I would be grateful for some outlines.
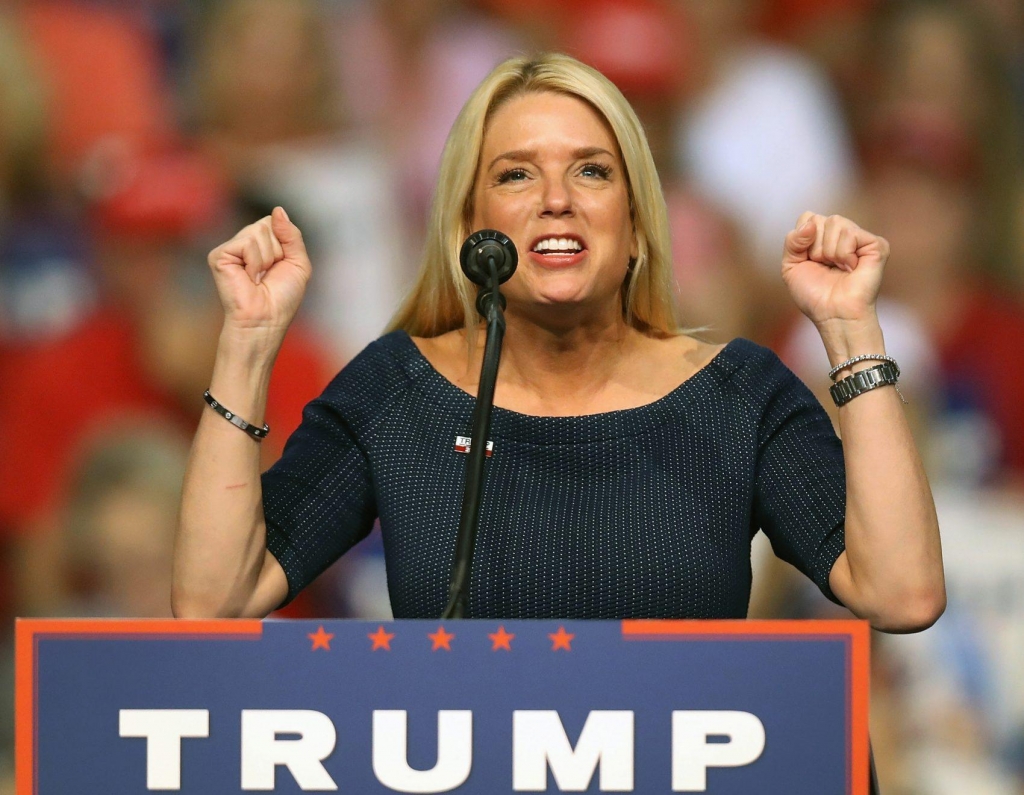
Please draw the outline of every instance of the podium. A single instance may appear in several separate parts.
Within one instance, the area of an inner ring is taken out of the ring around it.
[[[296,621],[20,620],[16,626],[16,771],[18,795],[128,795],[158,791],[205,795],[251,792],[433,793],[598,792],[829,795],[868,793],[869,628],[861,621],[491,621]]]

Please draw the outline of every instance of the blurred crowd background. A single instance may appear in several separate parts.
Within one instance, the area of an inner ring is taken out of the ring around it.
[[[919,636],[873,636],[872,736],[884,791],[890,795],[1024,793],[1024,185],[1024,3],[1017,0],[141,0],[0,2],[0,567],[0,664],[10,685],[13,616],[169,616],[170,560],[183,467],[208,382],[221,318],[205,253],[280,203],[306,233],[316,276],[274,371],[267,418],[274,431],[261,449],[269,466],[300,419],[301,408],[349,358],[380,333],[414,274],[441,146],[460,106],[493,65],[513,53],[564,50],[599,68],[623,90],[645,122],[667,196],[682,320],[713,342],[744,336],[773,348],[829,406],[826,356],[814,328],[797,314],[778,276],[782,238],[803,210],[847,215],[893,244],[879,309],[888,349],[902,367],[909,412],[932,479],[943,536],[950,607],[936,626]],[[373,535],[289,608],[288,616],[387,616],[381,547]],[[757,539],[752,616],[835,617],[842,614]],[[0,744],[0,793],[12,791],[12,687],[4,687]]]

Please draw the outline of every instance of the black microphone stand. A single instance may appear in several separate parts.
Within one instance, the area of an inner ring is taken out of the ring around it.
[[[442,615],[443,619],[464,617],[475,541],[479,524],[479,513],[484,477],[484,466],[490,429],[496,378],[506,324],[503,313],[505,300],[499,291],[498,265],[493,254],[487,257],[487,284],[479,292],[476,304],[478,310],[486,319],[486,339],[479,386],[471,423],[471,440],[467,463],[466,478],[459,529],[456,541],[455,561],[449,587],[449,601]]]

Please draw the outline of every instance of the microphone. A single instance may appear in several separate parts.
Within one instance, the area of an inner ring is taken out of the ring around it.
[[[460,251],[460,263],[463,271],[470,280],[482,287],[490,287],[490,263],[493,259],[498,284],[505,283],[513,274],[518,264],[518,255],[515,246],[507,236],[497,230],[483,229],[474,233],[467,238]]]
[[[498,289],[498,285],[508,280],[515,271],[518,261],[517,250],[509,237],[498,231],[487,228],[474,233],[467,238],[460,251],[460,263],[463,271],[467,277],[481,288],[477,295],[476,308],[484,318],[490,318],[489,311],[493,305],[499,306],[501,311],[506,307],[506,299]],[[492,300],[495,294],[498,299],[497,304]]]

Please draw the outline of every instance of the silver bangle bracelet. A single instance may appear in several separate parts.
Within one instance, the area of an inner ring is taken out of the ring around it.
[[[877,360],[890,363],[896,369],[897,377],[900,373],[900,369],[895,359],[890,356],[879,354],[865,354],[848,359],[835,367],[829,371],[829,378],[834,382],[838,373],[842,370],[858,362],[869,360]]]

